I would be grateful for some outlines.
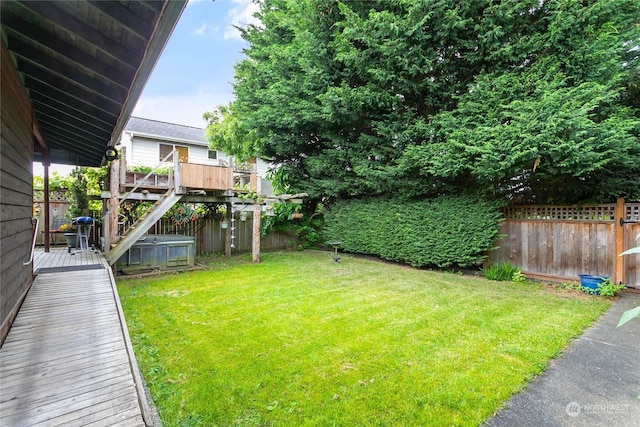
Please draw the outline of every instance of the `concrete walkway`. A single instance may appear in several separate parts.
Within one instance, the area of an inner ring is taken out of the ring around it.
[[[640,304],[640,293],[624,293],[598,321],[571,344],[561,357],[551,362],[548,370],[534,380],[520,393],[512,397],[500,411],[483,426],[490,427],[508,427],[517,426],[553,427],[557,426],[604,427],[620,426],[629,427],[640,426],[640,318],[636,318],[616,329],[616,326],[623,312]]]

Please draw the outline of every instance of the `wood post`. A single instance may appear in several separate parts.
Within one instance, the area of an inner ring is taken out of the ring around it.
[[[226,218],[228,225],[228,229],[225,229],[225,257],[231,257],[232,250],[231,245],[232,240],[231,237],[231,217],[233,214],[232,210],[232,206],[230,202],[225,203],[226,209]]]
[[[126,184],[127,163],[126,158],[127,154],[126,151],[126,147],[122,146],[120,149],[120,155],[118,160],[119,162],[119,184],[118,189],[119,193],[125,193],[126,189],[125,182]]]
[[[626,210],[624,198],[618,198],[616,202],[615,215],[615,221],[614,225],[615,231],[614,235],[615,237],[615,250],[614,271],[614,275],[613,279],[616,284],[621,283],[625,283],[626,278],[625,263],[625,257],[620,255],[625,249],[625,230],[626,228],[623,221],[626,221]]]
[[[260,263],[260,239],[261,217],[261,205],[259,199],[260,199],[261,185],[261,179],[257,176],[256,185],[256,191],[257,195],[253,205],[253,227],[252,250],[252,259],[254,263]],[[252,177],[257,175],[253,174],[252,173]]]
[[[108,222],[108,226],[105,235],[105,246],[104,250],[107,254],[111,248],[111,244],[116,240],[118,229],[119,205],[119,197],[118,199],[120,183],[120,160],[115,160],[110,163],[110,197],[107,204],[108,217],[106,219]]]
[[[51,223],[50,220],[50,216],[49,175],[49,152],[46,147],[43,152],[44,180],[44,186],[43,190],[44,194],[44,250],[46,253],[50,253],[50,238],[51,240],[50,227]]]

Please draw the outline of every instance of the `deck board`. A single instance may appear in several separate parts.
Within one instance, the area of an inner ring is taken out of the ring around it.
[[[67,248],[51,248],[49,252],[44,252],[44,250],[36,250],[34,257],[35,272],[37,273],[40,268],[68,267],[75,266],[87,266],[104,264],[104,258],[101,253],[96,253],[93,251],[87,251],[77,252],[73,254],[68,253]]]
[[[137,390],[108,270],[104,269],[78,270],[93,265],[107,265],[102,255],[84,251],[71,256],[64,247],[49,253],[40,252],[34,259],[34,271],[44,271],[48,268],[65,267],[68,271],[38,275],[27,296],[0,351],[0,425],[17,426],[55,425],[84,426],[144,426]]]

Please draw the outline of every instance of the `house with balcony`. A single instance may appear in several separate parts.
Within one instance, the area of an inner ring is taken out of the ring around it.
[[[110,185],[108,191],[104,191],[102,196],[105,201],[105,215],[103,219],[103,249],[108,260],[113,265],[167,212],[177,203],[206,203],[224,206],[231,222],[234,218],[234,213],[239,213],[234,206],[241,205],[245,213],[250,212],[255,219],[255,226],[258,230],[260,213],[267,209],[267,198],[272,204],[286,196],[275,197],[270,183],[265,177],[272,164],[254,157],[247,162],[238,162],[232,157],[223,152],[209,149],[204,129],[131,116],[117,145],[120,150],[119,156],[110,163]],[[135,221],[121,222],[117,217],[121,204],[132,201],[142,201],[153,202],[153,206]],[[224,253],[230,254],[233,242],[228,240]],[[256,232],[254,239],[260,244]]]
[[[173,161],[171,154],[175,149],[180,162],[216,166],[228,166],[233,163],[233,158],[222,151],[209,149],[205,133],[205,129],[137,117],[131,117],[120,139],[120,144],[123,149],[123,156],[128,166],[141,166],[154,167],[160,163],[170,165]],[[258,176],[264,179],[273,164],[262,159],[251,158],[248,163]],[[268,191],[265,187],[262,191]]]

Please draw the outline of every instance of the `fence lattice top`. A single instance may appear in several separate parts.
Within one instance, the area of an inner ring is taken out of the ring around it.
[[[626,218],[624,218],[628,221],[640,221],[640,203],[638,204],[627,204],[626,207]]]
[[[608,204],[604,205],[578,206],[520,206],[504,208],[503,212],[505,219],[547,220],[581,220],[604,221],[611,221],[615,220],[615,204]],[[640,208],[639,204],[636,209]]]
[[[68,190],[49,190],[49,200],[52,202],[67,202],[71,199],[69,199]],[[35,201],[40,202],[44,201],[44,191],[41,189],[34,189],[34,194],[33,196]]]

